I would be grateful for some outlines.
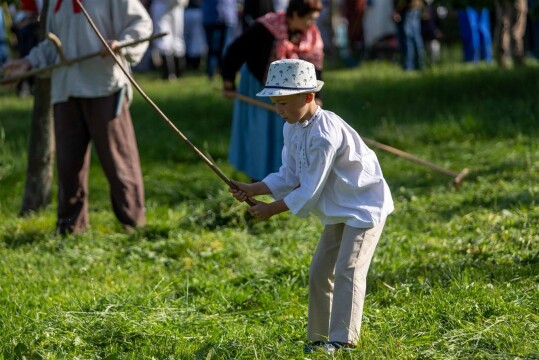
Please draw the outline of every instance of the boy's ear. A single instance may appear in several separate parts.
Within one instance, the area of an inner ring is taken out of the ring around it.
[[[306,96],[306,103],[309,103],[313,101],[315,97],[315,93],[307,93]]]

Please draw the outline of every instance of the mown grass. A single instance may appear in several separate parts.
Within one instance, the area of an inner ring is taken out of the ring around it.
[[[17,99],[5,88],[0,91],[0,359],[148,359],[301,359],[306,325],[308,265],[322,228],[315,218],[297,219],[285,213],[266,222],[256,222],[247,215],[244,205],[232,201],[224,185],[137,95],[132,106],[146,188],[148,227],[134,234],[123,234],[110,209],[107,185],[95,156],[91,171],[90,188],[91,231],[81,236],[54,237],[55,203],[42,212],[21,219],[17,216],[23,192],[31,101]],[[389,220],[371,266],[361,339],[358,350],[335,358],[366,359],[539,359],[539,228],[538,65],[506,72],[489,65],[446,64],[418,74],[404,74],[393,64],[367,63],[358,69],[326,71],[325,107],[341,115],[363,135],[404,150],[458,172],[468,166],[472,172],[458,191],[451,187],[452,178],[376,149],[395,199],[396,210]],[[151,75],[137,76],[143,88],[195,145],[206,151],[229,176],[243,178],[226,163],[232,104],[212,90],[211,84],[202,76],[190,75],[175,83],[161,83]],[[315,354],[312,359],[328,357]]]

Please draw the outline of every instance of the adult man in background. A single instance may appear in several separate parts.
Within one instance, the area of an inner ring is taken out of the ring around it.
[[[143,182],[137,146],[129,109],[132,92],[129,82],[112,57],[96,57],[70,66],[60,67],[52,71],[51,86],[51,101],[53,105],[58,178],[57,234],[79,233],[86,230],[89,224],[88,203],[88,175],[90,164],[90,142],[94,145],[110,187],[110,195],[114,213],[122,225],[129,230],[145,223]],[[147,42],[135,46],[117,49],[122,44],[150,36],[152,32],[152,22],[147,12],[139,0],[103,0],[101,1],[85,1],[84,5],[99,30],[121,57],[125,65],[137,63],[142,57],[147,47]],[[46,29],[60,38],[67,60],[103,50],[103,46],[82,12],[77,0],[51,0],[48,8]],[[22,73],[32,68],[40,68],[59,63],[58,54],[50,41],[43,41],[33,48],[28,57],[5,64],[6,77]]]

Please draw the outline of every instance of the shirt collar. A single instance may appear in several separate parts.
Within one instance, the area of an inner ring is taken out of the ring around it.
[[[318,105],[317,109],[311,118],[299,124],[301,127],[305,128],[307,127],[316,121],[321,115],[321,107],[319,106]]]

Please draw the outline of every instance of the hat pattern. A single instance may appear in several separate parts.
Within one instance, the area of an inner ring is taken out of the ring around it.
[[[285,59],[272,62],[269,69],[267,79],[264,90],[257,94],[259,96],[275,96],[290,95],[298,93],[311,92],[316,92],[321,89],[323,82],[317,80],[315,68],[313,64],[299,59]]]

